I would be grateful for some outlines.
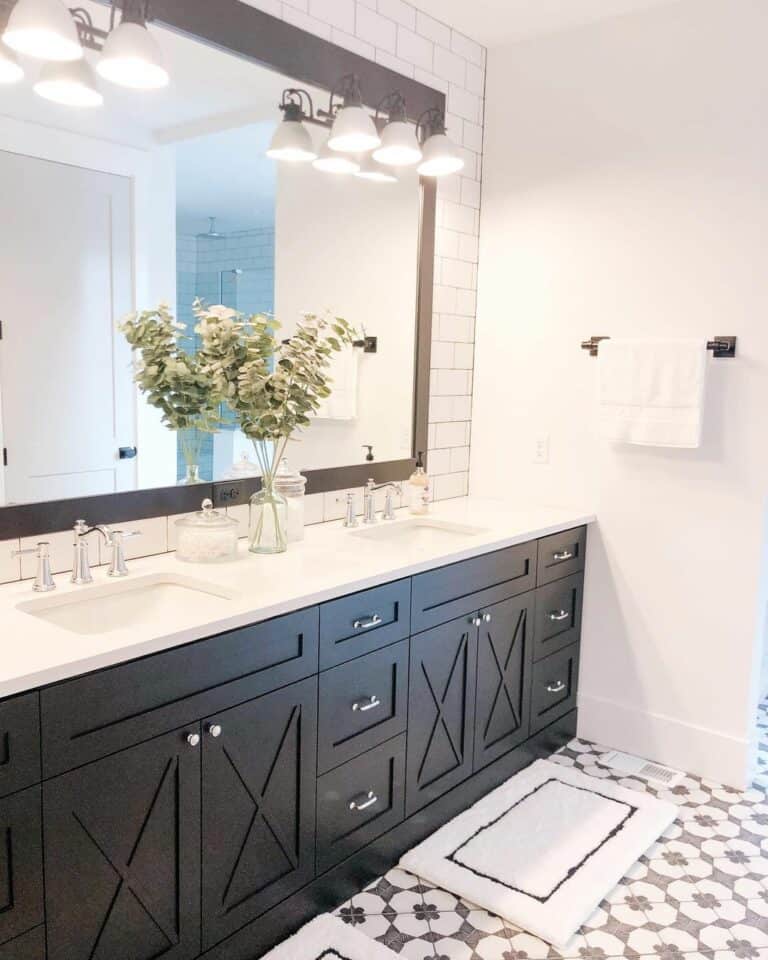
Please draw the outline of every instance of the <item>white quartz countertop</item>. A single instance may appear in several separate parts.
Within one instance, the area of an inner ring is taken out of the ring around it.
[[[0,586],[0,698],[259,621],[403,577],[594,521],[595,515],[571,508],[542,506],[512,507],[505,502],[466,498],[434,504],[429,517],[482,529],[478,533],[447,536],[437,531],[421,530],[417,544],[401,539],[364,539],[336,522],[307,527],[305,541],[290,545],[286,554],[259,557],[248,552],[246,540],[240,540],[238,559],[220,564],[191,564],[178,561],[173,553],[129,561],[130,576],[120,581],[108,580],[105,567],[93,568],[94,584],[74,586],[66,573],[55,577],[58,589],[50,594],[34,594],[31,580]],[[23,608],[76,594],[79,599],[113,589],[141,577],[165,577],[190,578],[222,593],[201,617],[200,605],[180,603],[172,611],[145,618],[148,622],[81,634],[25,612]],[[389,526],[414,519],[402,510]]]

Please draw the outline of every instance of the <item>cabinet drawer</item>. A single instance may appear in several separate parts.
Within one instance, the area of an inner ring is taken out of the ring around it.
[[[579,527],[556,534],[539,540],[538,549],[537,585],[542,585],[568,576],[584,569],[586,538],[586,527]]]
[[[530,733],[534,734],[576,707],[579,657],[579,644],[574,644],[535,663],[533,669],[533,682]]]
[[[318,772],[323,773],[405,731],[407,720],[408,658],[408,640],[398,643],[322,673],[320,677],[319,695]]]
[[[305,677],[317,671],[318,612],[316,607],[202,640],[53,686],[41,692],[43,768],[46,777],[54,775]]]
[[[412,579],[412,631],[416,633],[467,614],[489,605],[530,590],[534,586],[536,565],[536,542],[532,541],[423,573]]]
[[[45,960],[45,931],[43,926],[39,926],[33,930],[4,945],[0,945],[0,960]]]
[[[401,735],[319,778],[317,809],[317,872],[323,872],[401,822],[404,816],[405,735]]]
[[[41,809],[41,788],[38,784],[0,802],[0,891],[0,944],[15,938],[43,922],[43,887]]]
[[[5,700],[0,703],[0,796],[4,796],[41,781],[39,726],[39,694],[35,692]]]
[[[326,669],[408,637],[410,632],[410,581],[406,579],[360,592],[322,604],[320,608],[320,670]]]
[[[534,659],[538,660],[562,649],[570,644],[578,641],[581,623],[583,588],[583,575],[580,573],[536,589],[536,603],[534,645]]]

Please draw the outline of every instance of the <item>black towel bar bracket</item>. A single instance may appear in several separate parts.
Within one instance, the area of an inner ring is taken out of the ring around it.
[[[706,346],[708,350],[712,351],[714,358],[733,358],[736,354],[736,348],[737,336],[717,336],[712,340],[708,341]],[[590,356],[594,357],[598,356],[599,343],[603,340],[610,339],[606,336],[593,336],[586,340],[581,342],[581,349],[589,351]]]

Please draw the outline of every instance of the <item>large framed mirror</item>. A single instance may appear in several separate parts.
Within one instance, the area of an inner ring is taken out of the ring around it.
[[[266,152],[296,89],[317,123],[305,123],[315,153],[322,154],[332,113],[334,88],[352,76],[369,113],[394,93],[401,95],[409,121],[445,107],[443,94],[235,0],[154,0],[148,9],[170,82],[161,89],[131,89],[104,82],[92,73],[98,104],[53,102],[40,94],[41,68],[22,57],[23,81],[0,86],[0,170],[6,226],[0,235],[0,284],[4,299],[0,353],[0,539],[66,528],[81,514],[104,522],[186,511],[210,495],[219,503],[244,502],[260,481],[249,442],[233,422],[201,435],[167,429],[133,383],[130,349],[116,327],[123,315],[167,302],[190,352],[195,350],[194,301],[229,307],[245,314],[274,313],[288,338],[301,311],[344,317],[359,333],[354,345],[333,359],[334,394],[287,452],[292,466],[307,476],[309,493],[407,477],[427,439],[436,183],[407,167],[384,179],[335,174],[310,163],[281,163]],[[115,10],[106,3],[82,0],[75,14],[89,65],[95,64]],[[14,4],[0,0],[0,24]]]

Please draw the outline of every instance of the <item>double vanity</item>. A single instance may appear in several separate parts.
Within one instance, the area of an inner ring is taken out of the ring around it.
[[[253,958],[318,911],[330,908],[396,862],[401,853],[530,761],[557,748],[574,735],[587,516],[561,510],[508,511],[498,504],[459,500],[441,505],[430,518],[401,520],[352,531],[331,523],[308,529],[306,540],[281,556],[258,559],[244,552],[236,562],[193,568],[168,554],[132,562],[128,578],[110,583],[97,569],[93,586],[74,586],[63,574],[54,593],[35,596],[28,581],[0,589],[3,655],[0,679],[0,820],[6,841],[0,848],[0,960],[98,960],[119,957],[222,960]]]

